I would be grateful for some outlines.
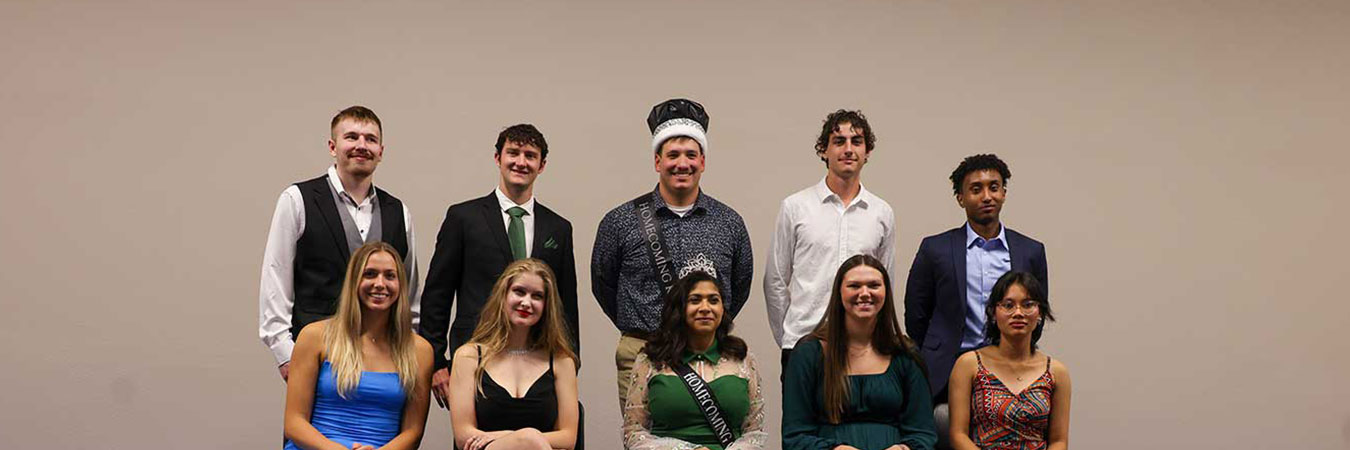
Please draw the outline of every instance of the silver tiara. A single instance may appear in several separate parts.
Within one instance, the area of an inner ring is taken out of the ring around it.
[[[704,272],[713,277],[717,277],[716,270],[712,261],[707,258],[703,253],[699,253],[695,257],[690,259],[678,272],[678,277],[682,278],[693,272],[698,271]]]

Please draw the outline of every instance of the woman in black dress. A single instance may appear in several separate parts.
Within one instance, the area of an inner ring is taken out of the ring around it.
[[[452,360],[450,409],[455,445],[463,450],[573,449],[578,432],[578,392],[576,376],[576,357],[568,341],[555,276],[546,264],[536,259],[520,259],[508,266],[495,284],[470,341],[456,350]]]

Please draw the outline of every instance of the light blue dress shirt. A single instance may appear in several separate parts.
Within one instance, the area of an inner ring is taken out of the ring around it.
[[[985,312],[986,302],[996,281],[1011,268],[1011,260],[1003,228],[1000,223],[999,233],[994,239],[986,240],[973,231],[969,224],[966,224],[966,291],[967,313],[965,317],[965,328],[961,344],[961,352],[978,348],[984,342]]]

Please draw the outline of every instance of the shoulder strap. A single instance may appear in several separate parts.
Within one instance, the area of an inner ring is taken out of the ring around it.
[[[709,426],[721,444],[725,448],[729,447],[735,440],[734,433],[722,414],[719,402],[702,378],[686,364],[681,362],[672,366],[672,370],[676,373],[700,408]]]
[[[976,356],[977,360],[977,362],[981,367],[982,365],[982,360],[978,351],[979,350],[975,350],[974,352]]]
[[[1051,358],[1047,355],[1046,371],[1049,372],[1051,368]]]
[[[652,202],[652,194],[648,192],[632,200],[635,215],[650,264],[657,279],[661,284],[664,292],[669,291],[676,280],[676,273],[665,238],[663,222],[658,216]]]

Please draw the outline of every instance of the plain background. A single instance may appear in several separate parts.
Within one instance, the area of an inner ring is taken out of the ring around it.
[[[581,380],[590,449],[619,447],[612,353],[617,334],[589,295],[589,261],[596,225],[607,210],[656,184],[645,118],[651,105],[677,95],[700,100],[712,116],[704,191],[739,210],[748,225],[756,254],[755,290],[736,325],[762,360],[771,431],[779,428],[778,356],[766,323],[761,287],[764,261],[780,200],[824,176],[812,146],[826,112],[861,107],[880,137],[863,182],[898,212],[897,292],[920,239],[962,223],[946,177],[964,155],[995,151],[1012,166],[1004,223],[1047,243],[1057,323],[1048,328],[1043,347],[1070,366],[1075,382],[1071,438],[1075,448],[1350,448],[1350,388],[1341,329],[1350,314],[1345,298],[1347,125],[1350,114],[1350,2],[1044,1],[1006,2],[478,2],[444,5],[397,2],[82,2],[9,0],[0,5],[0,105],[3,287],[0,434],[9,446],[39,448],[274,448],[279,444],[284,387],[256,333],[260,256],[277,195],[287,184],[323,173],[330,116],[349,104],[367,104],[385,120],[386,154],[375,181],[411,205],[418,234],[417,251],[424,273],[447,205],[489,193],[496,181],[491,145],[503,126],[529,121],[543,129],[553,149],[536,196],[575,224],[585,356]],[[424,448],[449,449],[448,414],[432,405]]]

